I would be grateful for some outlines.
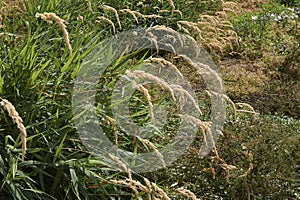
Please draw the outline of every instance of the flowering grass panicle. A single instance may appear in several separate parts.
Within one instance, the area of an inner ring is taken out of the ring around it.
[[[64,23],[65,21],[59,17],[54,13],[48,13],[46,12],[42,14],[40,13],[36,13],[36,15],[34,16],[42,18],[43,20],[49,23],[52,23],[51,19],[52,20],[54,20],[59,26],[63,33],[63,36],[68,50],[70,55],[72,55],[72,48],[70,43],[69,36],[68,32],[66,28],[67,27]]]
[[[0,98],[1,102],[0,103],[1,106],[6,110],[13,121],[17,126],[21,133],[22,149],[22,160],[24,160],[27,148],[26,145],[26,140],[27,134],[25,126],[24,126],[22,118],[20,117],[18,112],[17,112],[15,108],[8,100]]]

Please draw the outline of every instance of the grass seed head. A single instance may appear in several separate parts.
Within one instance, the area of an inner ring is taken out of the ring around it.
[[[40,13],[36,13],[36,15],[34,16],[42,18],[43,20],[49,23],[53,23],[52,22],[51,20],[55,21],[59,26],[62,32],[63,32],[63,36],[68,50],[70,55],[72,55],[72,49],[69,38],[69,35],[66,29],[66,25],[64,23],[65,21],[59,17],[54,13],[48,13],[46,12],[42,14]]]
[[[22,160],[24,160],[27,148],[26,145],[26,141],[27,133],[22,119],[19,115],[15,108],[8,100],[0,98],[1,102],[0,103],[1,106],[6,110],[13,121],[17,126],[21,133],[22,149]]]

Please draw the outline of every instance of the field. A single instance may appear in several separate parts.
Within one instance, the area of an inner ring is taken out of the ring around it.
[[[0,199],[176,199],[300,199],[300,14],[300,2],[291,0],[231,0],[188,1],[172,0],[139,1],[53,0],[0,0]]]

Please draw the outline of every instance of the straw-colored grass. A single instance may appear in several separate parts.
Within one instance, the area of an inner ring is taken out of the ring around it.
[[[18,126],[16,127],[20,130],[21,134],[22,150],[22,160],[24,160],[27,148],[26,145],[26,140],[27,134],[25,126],[24,126],[22,118],[20,117],[18,112],[16,110],[14,106],[8,100],[0,98],[1,101],[0,104],[8,113],[8,114],[16,125]]]
[[[97,18],[101,20],[99,21],[95,21],[98,22],[103,21],[109,23],[112,27],[114,35],[116,32],[115,26],[113,22],[109,19],[103,16],[100,16]]]
[[[199,44],[204,46],[208,51],[213,52],[224,54],[225,53],[229,53],[235,50],[235,48],[239,45],[237,33],[233,31],[233,27],[231,23],[227,19],[227,12],[234,12],[240,10],[237,4],[233,2],[222,2],[222,6],[223,10],[216,12],[215,15],[211,15],[203,14],[199,15],[197,22],[183,21],[185,20],[178,21],[177,24],[178,28],[184,32],[192,36],[196,36],[196,39]]]
[[[161,64],[163,66],[167,66],[171,68],[172,69],[183,78],[183,75],[182,74],[176,66],[171,62],[163,58],[156,58],[153,57],[149,58],[143,61],[144,63],[148,63],[155,62]]]
[[[131,72],[128,69],[125,73],[128,77],[139,78],[144,78],[148,80],[152,80],[153,81],[161,87],[166,90],[169,91],[174,101],[176,101],[176,100],[173,89],[169,86],[169,84],[162,79],[149,73],[147,73],[141,70],[135,70]]]
[[[171,14],[172,16],[175,10],[175,6],[173,1],[172,0],[168,0],[169,5],[170,3],[171,9]]]
[[[197,197],[194,193],[187,189],[181,188],[177,188],[176,191],[177,191],[181,194],[193,200],[201,200],[198,198]]]
[[[143,177],[143,179],[145,183],[145,185],[144,186],[141,182],[131,179],[119,180],[115,180],[113,179],[109,181],[114,184],[123,185],[133,190],[135,194],[136,199],[139,199],[139,196],[140,192],[138,191],[141,191],[147,194],[147,199],[149,200],[153,200],[157,199],[161,200],[165,199],[166,200],[170,200],[170,197],[168,197],[167,193],[162,189],[155,183],[148,180],[147,178]]]
[[[153,143],[146,139],[144,139],[138,136],[135,136],[138,140],[147,146],[156,153],[159,158],[161,163],[162,163],[163,167],[167,167],[166,166],[163,155],[161,154]]]
[[[132,81],[133,88],[139,89],[138,90],[142,93],[143,93],[147,100],[148,105],[149,109],[150,117],[152,122],[154,122],[155,121],[154,116],[153,110],[153,106],[150,94],[149,93],[148,89],[146,89],[143,85],[139,84],[136,83],[136,82],[132,80],[131,83]]]
[[[116,162],[114,163],[118,165],[119,168],[120,166],[120,170],[125,171],[127,174],[129,179],[132,179],[132,175],[131,171],[127,165],[128,164],[123,163],[118,157],[111,154],[109,154],[109,157]]]
[[[158,187],[156,183],[151,182],[151,183],[153,187],[154,191],[156,191],[157,196],[161,199],[171,200],[168,196],[164,190],[159,187]]]
[[[70,43],[69,36],[67,29],[66,30],[67,26],[63,23],[65,23],[65,21],[59,17],[54,13],[48,13],[46,12],[42,14],[40,13],[36,13],[36,15],[34,16],[42,18],[43,20],[51,24],[52,24],[52,20],[56,22],[59,26],[62,32],[63,32],[63,36],[68,50],[70,55],[72,55],[72,48]]]
[[[113,12],[116,18],[117,22],[119,26],[119,29],[122,30],[122,28],[118,13],[116,9],[112,7],[107,5],[103,5],[103,8],[106,10]]]
[[[118,136],[117,127],[116,120],[106,115],[105,117],[106,119],[112,127],[113,129],[114,137],[115,141],[115,145],[118,146]]]

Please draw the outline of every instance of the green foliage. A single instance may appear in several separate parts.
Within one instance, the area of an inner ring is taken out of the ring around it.
[[[77,0],[48,0],[25,1],[26,10],[19,8],[10,8],[1,15],[0,22],[5,26],[0,29],[0,95],[13,103],[23,120],[28,134],[27,141],[27,153],[25,161],[21,161],[21,143],[18,130],[1,106],[0,112],[0,199],[136,199],[134,192],[127,187],[112,183],[110,179],[126,179],[126,174],[114,171],[105,163],[98,160],[86,151],[74,127],[71,102],[73,87],[73,80],[77,73],[85,56],[99,43],[113,34],[112,28],[104,22],[97,22],[100,15],[106,17],[116,24],[117,20],[112,12],[103,9],[102,1],[93,1]],[[294,197],[300,194],[297,168],[300,164],[299,145],[299,121],[284,116],[276,117],[262,115],[254,124],[248,116],[240,115],[237,122],[228,121],[224,137],[219,145],[220,151],[224,159],[237,166],[239,170],[228,185],[224,172],[220,167],[216,169],[216,179],[208,172],[204,172],[203,168],[210,168],[212,164],[209,158],[201,159],[194,153],[180,159],[175,166],[156,172],[144,174],[151,181],[159,183],[168,191],[173,189],[173,184],[188,188],[204,198],[228,198],[245,199],[248,186],[252,197],[259,199],[269,198]],[[242,51],[256,59],[265,45],[274,47],[276,54],[299,56],[299,45],[291,46],[287,40],[281,41],[280,33],[274,31],[274,25],[289,31],[293,37],[292,41],[299,40],[296,29],[300,25],[285,18],[281,23],[277,23],[269,14],[279,15],[287,9],[279,5],[263,7],[260,11],[240,15],[231,20],[242,41]],[[118,9],[128,8],[146,15],[154,14],[164,16],[160,18],[139,19],[138,24],[132,16],[125,13],[120,13],[123,30],[141,27],[148,27],[162,24],[177,29],[176,22],[182,19],[179,12],[159,13],[160,10],[171,10],[171,6],[165,1],[146,1],[141,1],[144,6],[138,6],[136,1],[107,1],[106,4]],[[99,84],[104,89],[97,93],[97,102],[105,106],[110,100],[114,85],[134,57],[138,63],[149,56],[146,52],[136,52],[129,55],[123,55],[112,64]],[[221,1],[176,1],[174,6],[182,12],[184,20],[197,20],[199,14],[213,14],[221,8]],[[65,20],[73,49],[73,56],[69,55],[62,33],[57,24],[50,24],[35,16],[35,13],[53,12]],[[144,125],[148,123],[150,117],[145,97],[137,92],[130,100],[135,122]],[[124,149],[149,151],[146,146],[121,132],[120,144]],[[174,105],[165,100],[171,97],[160,91],[150,89],[154,104],[162,105],[171,110]],[[246,172],[250,162],[240,154],[240,143],[245,144],[254,157],[253,163],[254,167],[250,174],[242,178],[235,178]],[[157,145],[162,145],[169,140],[165,135],[160,134],[150,139]],[[110,117],[111,107],[99,108],[97,115],[101,122],[106,114]],[[178,124],[176,117],[165,129],[172,133]],[[193,148],[199,148],[201,136],[198,136]],[[102,125],[108,133],[113,133],[113,128]],[[142,176],[135,174],[133,178],[142,182]],[[140,192],[140,198],[146,198],[146,193]],[[0,6],[4,8],[6,1],[1,1]],[[198,84],[200,80],[194,80],[194,84]],[[173,198],[178,198],[176,193]],[[253,16],[257,17],[254,21]]]

